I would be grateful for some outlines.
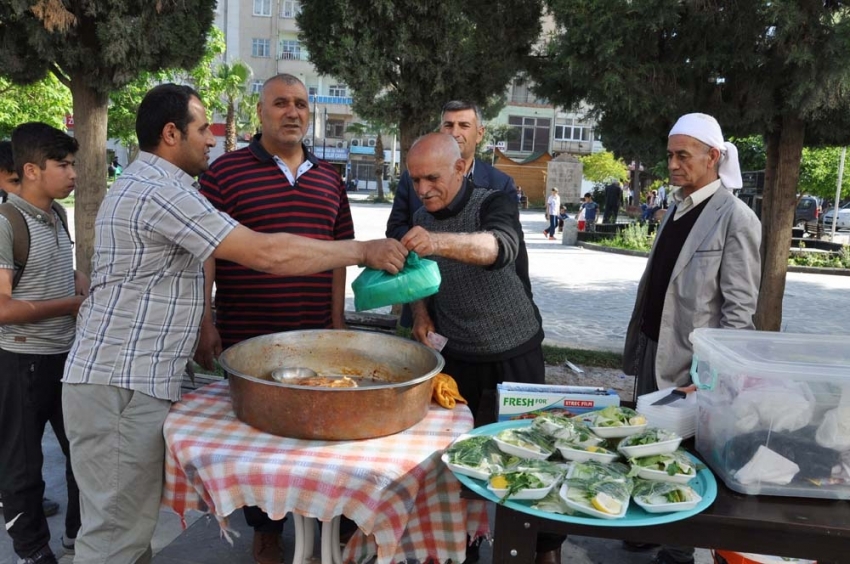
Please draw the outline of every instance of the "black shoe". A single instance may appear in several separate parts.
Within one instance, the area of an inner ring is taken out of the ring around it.
[[[35,553],[27,557],[18,560],[16,564],[57,564],[57,559],[48,545],[47,544]]]
[[[623,541],[622,544],[624,549],[628,551],[635,552],[641,552],[651,550],[659,547],[659,544],[628,541]]]
[[[474,564],[480,561],[480,549],[481,539],[478,539],[467,545],[465,559],[462,564]]]
[[[45,517],[50,517],[57,514],[59,511],[60,507],[59,503],[50,499],[45,497],[43,500],[43,510]]]
[[[662,549],[657,553],[655,557],[649,564],[695,564],[693,557],[686,561],[679,561],[672,559],[665,550]]]

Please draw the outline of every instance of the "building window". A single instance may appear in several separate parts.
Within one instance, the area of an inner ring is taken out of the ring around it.
[[[331,85],[329,88],[329,96],[334,97],[346,97],[346,93],[347,87],[343,84],[338,84],[336,85]]]
[[[511,84],[510,101],[511,103],[548,105],[548,102],[544,98],[539,98],[532,92],[528,83],[524,81],[518,81]]]
[[[281,8],[280,17],[285,18],[294,18],[300,13],[301,9],[301,1],[284,0],[281,4]]]
[[[343,138],[344,136],[345,124],[344,120],[328,119],[326,126],[326,136],[332,138]]]
[[[308,86],[308,95],[311,96],[317,96],[318,94],[318,87],[316,86]]]
[[[271,16],[271,0],[253,0],[253,15],[258,16]]]
[[[281,40],[279,44],[279,58],[287,60],[301,60],[301,43],[297,40]]]
[[[252,57],[266,58],[270,57],[270,39],[263,39],[254,38],[252,41]]]
[[[260,80],[256,80],[252,82],[251,87],[251,93],[254,94],[259,94],[261,93],[264,82],[265,81]]]
[[[592,127],[588,124],[584,124],[577,121],[567,120],[566,124],[556,124],[555,129],[555,140],[560,141],[590,141],[593,137],[593,132]]]
[[[549,150],[549,145],[551,126],[551,120],[547,118],[539,118],[519,116],[509,116],[508,122],[515,130],[517,134],[513,139],[508,140],[508,150],[520,152],[545,152]]]

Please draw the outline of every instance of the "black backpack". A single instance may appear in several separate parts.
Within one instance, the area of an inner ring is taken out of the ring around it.
[[[25,219],[21,211],[10,202],[0,203],[0,214],[8,220],[12,227],[13,235],[13,260],[16,270],[13,278],[12,287],[13,291],[18,284],[23,273],[28,260],[30,248],[30,233]],[[71,239],[67,224],[67,216],[64,207],[57,202],[53,201],[51,207],[57,214],[67,235]]]

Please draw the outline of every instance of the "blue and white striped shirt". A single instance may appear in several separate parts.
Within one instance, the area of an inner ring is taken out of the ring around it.
[[[196,346],[204,304],[203,263],[238,223],[213,207],[198,191],[194,179],[173,164],[150,153],[141,152],[139,158],[127,167],[106,195],[96,218],[91,294],[79,310],[76,340],[69,354],[63,381],[70,384],[83,383],[108,385],[135,390],[160,399],[178,400],[183,371]]]

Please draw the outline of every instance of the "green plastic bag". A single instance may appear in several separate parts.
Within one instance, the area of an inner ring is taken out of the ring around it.
[[[355,308],[358,312],[395,304],[407,303],[419,300],[435,294],[438,290],[441,282],[441,277],[437,263],[428,259],[422,259],[414,252],[410,252],[402,269],[398,274],[393,275],[381,270],[375,270],[367,267],[352,283],[352,287],[355,299]]]

